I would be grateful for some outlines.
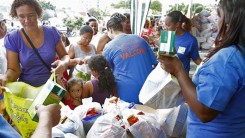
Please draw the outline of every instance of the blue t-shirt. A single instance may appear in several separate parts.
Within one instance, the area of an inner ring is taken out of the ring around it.
[[[142,86],[150,72],[153,70],[152,65],[156,65],[157,63],[156,57],[148,44],[144,39],[136,35],[128,34],[121,34],[108,43],[105,48],[102,54],[103,54],[109,63],[113,70],[114,75],[116,80],[118,93],[119,98],[127,102],[133,102],[139,104],[139,98],[138,96]]]
[[[6,49],[16,53],[18,54],[21,69],[21,73],[18,81],[22,81],[29,84],[33,86],[39,86],[44,84],[49,78],[51,73],[50,72],[40,60],[36,54],[33,49],[28,47],[21,36],[20,31],[18,30],[6,35],[5,40],[5,45]],[[45,26],[41,26],[43,27],[44,37],[44,43],[38,48],[37,49],[40,55],[49,67],[51,67],[51,63],[55,62],[56,48],[57,45],[61,39],[61,37],[58,31],[55,27]]]
[[[199,119],[191,109],[188,116],[188,120],[187,137],[192,138],[245,138],[245,74],[245,58],[238,49],[234,46],[230,46],[222,49],[218,52],[205,63],[201,66],[193,78],[193,82],[195,83],[196,87],[198,101],[199,101],[206,106],[215,110],[220,111],[219,115],[215,119],[210,122],[206,123],[202,123]]]
[[[12,128],[8,122],[4,119],[2,115],[0,115],[0,138],[22,138],[16,130]]]
[[[197,60],[199,58],[198,45],[197,40],[193,35],[188,32],[185,32],[184,34],[180,36],[176,36],[175,39],[175,47],[177,54],[178,57],[181,61],[184,67],[185,71],[189,74],[190,66],[190,59],[195,60]]]

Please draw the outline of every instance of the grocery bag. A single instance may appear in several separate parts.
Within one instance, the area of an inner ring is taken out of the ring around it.
[[[185,103],[182,104],[176,107],[167,109],[157,109],[155,113],[156,119],[161,126],[163,127],[165,132],[167,136],[174,137],[180,137],[185,135],[186,131],[186,124],[188,112],[188,105]]]
[[[43,86],[38,87],[34,87],[30,85],[23,82],[12,82],[6,84],[4,95],[4,103],[6,107],[6,111],[21,134],[23,138],[30,138],[34,131],[37,125],[37,123],[33,121],[32,120],[29,115],[27,111],[30,106],[42,87]]]
[[[72,76],[75,76],[82,79],[84,83],[90,80],[91,80],[91,71],[88,65],[89,64],[84,64],[80,65],[76,65],[74,68],[74,72],[73,70]]]
[[[140,91],[139,98],[140,102],[152,108],[157,109],[163,109],[175,107],[177,105],[179,105],[184,102],[180,87],[176,78],[172,76],[172,75],[161,68],[160,63],[159,63],[153,71],[149,74]]]

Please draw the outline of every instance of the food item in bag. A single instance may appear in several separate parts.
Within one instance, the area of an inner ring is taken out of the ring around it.
[[[168,56],[174,56],[176,52],[175,51],[174,44],[175,46],[175,33],[177,32],[173,31],[163,30],[161,33],[160,40],[160,44],[158,52],[159,55]]]

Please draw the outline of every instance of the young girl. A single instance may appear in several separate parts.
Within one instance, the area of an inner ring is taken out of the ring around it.
[[[70,81],[67,82],[67,86],[66,87],[68,92],[65,97],[64,103],[69,106],[73,111],[74,109],[74,108],[82,104],[81,97],[83,90],[83,80],[80,78],[74,77],[68,80]]]
[[[74,69],[77,69],[77,67],[74,67],[78,64],[81,65],[85,62],[87,56],[88,57],[96,54],[96,49],[94,45],[90,44],[91,41],[93,36],[93,29],[88,25],[84,25],[80,30],[80,40],[75,45],[71,45],[69,50],[68,53],[71,59],[70,60],[70,64],[71,69],[69,74],[72,76],[73,76],[72,73]]]
[[[92,56],[88,61],[89,68],[91,69],[92,74],[95,78],[94,80],[88,81],[85,83],[82,95],[82,98],[92,97],[94,102],[98,102],[102,105],[103,104],[105,99],[110,97],[111,96],[117,96],[116,86],[115,79],[113,75],[112,71],[107,62],[105,58],[101,55],[94,55],[96,56]]]

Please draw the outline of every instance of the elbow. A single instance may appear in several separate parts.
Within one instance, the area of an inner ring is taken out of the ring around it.
[[[206,117],[199,117],[200,121],[203,123],[207,123],[212,121],[213,119],[214,118]]]

